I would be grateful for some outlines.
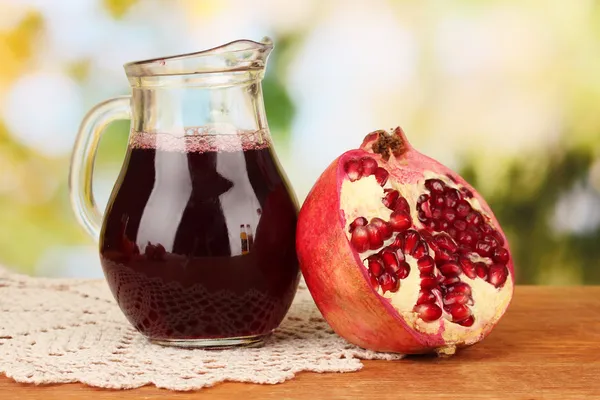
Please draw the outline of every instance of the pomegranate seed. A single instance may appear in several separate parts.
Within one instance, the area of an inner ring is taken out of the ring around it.
[[[412,224],[411,216],[403,212],[395,211],[391,213],[389,223],[394,232],[402,232],[408,229]]]
[[[443,297],[443,301],[444,305],[451,305],[456,304],[465,305],[469,303],[470,297],[467,295],[463,293],[453,292],[449,292]]]
[[[463,282],[458,282],[457,284],[451,285],[447,287],[447,292],[450,293],[461,293],[470,296],[472,292],[471,293],[471,289],[469,285]]]
[[[439,248],[435,253],[435,260],[436,262],[445,263],[453,260],[453,256],[450,252],[445,249]]]
[[[456,228],[452,227],[449,227],[446,232],[454,239],[456,239],[458,232]]]
[[[445,203],[447,207],[452,208],[456,207],[456,206],[461,198],[460,194],[456,189],[452,189],[446,193],[445,196]]]
[[[395,292],[399,289],[400,281],[394,276],[387,273],[383,273],[379,278],[379,283],[384,294],[386,291]]]
[[[430,242],[430,245],[432,249],[436,246],[435,245],[433,242],[433,235],[429,232],[426,230],[420,230],[419,232],[424,240]]]
[[[416,246],[411,254],[415,258],[419,259],[423,257],[428,254],[428,247],[426,242],[422,240],[416,245]]]
[[[443,213],[441,208],[438,207],[434,207],[432,211],[432,218],[436,220],[439,220],[442,216]]]
[[[494,230],[492,233],[493,236],[496,240],[500,246],[504,246],[505,242],[504,238],[502,236],[499,232]]]
[[[456,211],[450,208],[445,208],[442,213],[442,217],[447,221],[449,222],[453,222],[456,218]]]
[[[382,199],[382,203],[388,208],[394,211],[397,200],[398,199],[400,195],[398,191],[393,189],[386,189],[384,190],[385,194]]]
[[[465,218],[465,220],[469,225],[478,226],[482,224],[483,220],[481,215],[479,212],[475,211],[471,211]]]
[[[506,266],[501,264],[493,264],[489,269],[489,273],[488,282],[497,288],[504,285],[507,279],[508,275],[508,270]]]
[[[440,282],[439,280],[440,285],[443,285],[443,287],[451,286],[455,284],[460,282],[460,278],[458,277],[443,277],[441,274],[440,277]]]
[[[430,231],[434,231],[438,230],[436,221],[430,219],[430,220],[425,221],[423,225],[428,229],[432,230]]]
[[[348,176],[349,180],[353,182],[360,179],[362,176],[362,166],[360,162],[357,160],[353,159],[348,161],[345,165],[344,169]]]
[[[375,170],[374,174],[377,181],[380,185],[380,186],[384,186],[385,185],[387,181],[389,176],[389,172],[383,168],[379,167]]]
[[[409,215],[410,215],[410,207],[407,200],[404,197],[400,196],[396,202],[394,210],[397,211],[405,213]]]
[[[475,265],[472,261],[465,257],[460,257],[459,261],[462,268],[463,273],[471,279],[475,279],[477,276],[476,270],[475,269]]]
[[[375,225],[369,224],[366,227],[368,235],[369,247],[371,250],[375,250],[383,246],[383,238],[379,230]]]
[[[472,315],[463,320],[457,321],[455,322],[461,326],[470,327],[474,324],[474,318]]]
[[[476,240],[480,239],[482,236],[480,229],[475,226],[471,225],[469,225],[466,230],[473,235]]]
[[[441,233],[434,236],[434,239],[436,243],[439,247],[447,250],[452,253],[456,251],[458,247],[451,237],[449,235],[442,233]]]
[[[419,259],[418,258],[417,264],[420,272],[428,274],[432,274],[434,270],[434,265],[435,265],[434,261],[432,257],[428,255],[427,255],[423,257]]]
[[[473,194],[470,190],[462,186],[461,191],[466,198],[473,198],[474,195]]]
[[[380,257],[376,255],[373,255],[367,258],[368,266],[369,269],[372,274],[377,277],[381,276],[384,272],[385,270]]]
[[[439,222],[439,230],[444,231],[446,231],[450,226],[449,222],[445,220],[443,220]]]
[[[459,231],[465,231],[467,227],[467,222],[459,219],[454,221],[453,226]]]
[[[357,226],[363,226],[367,225],[368,222],[366,218],[362,217],[357,217],[349,226],[349,232],[352,233]]]
[[[390,246],[396,249],[400,248],[400,249],[404,247],[404,236],[400,233],[396,235],[396,237]]]
[[[421,206],[429,200],[430,196],[427,194],[422,194],[418,197],[417,202],[417,207],[420,208],[421,208]]]
[[[418,210],[417,216],[418,216],[419,221],[424,222],[428,221],[428,218],[426,214],[423,210]]]
[[[494,262],[502,264],[506,264],[509,260],[509,255],[508,251],[504,248],[503,247],[499,247],[494,250],[492,257],[492,258]]]
[[[458,217],[463,218],[467,216],[471,210],[471,207],[469,203],[465,200],[460,200],[462,201],[459,201],[456,207],[456,212],[458,216]]]
[[[473,192],[466,188],[465,188],[460,189],[460,190],[464,196],[468,199],[472,199],[473,197]]]
[[[405,279],[410,273],[410,265],[406,262],[400,262],[398,270],[396,272],[398,279]]]
[[[437,207],[441,207],[444,206],[445,202],[444,197],[440,196],[433,196],[431,200],[431,204]]]
[[[399,263],[404,262],[405,260],[405,256],[403,252],[402,251],[401,247],[394,247],[391,245],[388,247],[393,250],[397,258]]]
[[[476,253],[483,257],[488,257],[492,254],[493,249],[492,245],[488,242],[481,240],[479,240],[475,245],[474,249]]]
[[[438,287],[438,283],[436,279],[432,276],[421,276],[421,288],[426,289],[433,289]]]
[[[490,235],[486,235],[488,236],[484,236],[483,241],[484,241],[490,245],[492,249],[492,253],[493,251],[493,250],[499,247],[499,245],[494,236]]]
[[[387,222],[380,218],[376,217],[375,217],[371,219],[370,224],[375,226],[379,231],[384,241],[392,237],[393,233],[393,231],[391,225]]]
[[[460,244],[458,248],[458,252],[462,255],[465,255],[473,253],[472,252],[472,248],[463,244]]]
[[[351,239],[351,243],[355,250],[361,253],[367,251],[369,248],[369,235],[366,227],[362,226],[357,226],[352,233]]]
[[[445,308],[448,313],[451,314],[453,322],[463,320],[471,316],[471,311],[466,305],[462,304],[453,304],[446,307]]]
[[[442,274],[447,277],[453,277],[458,276],[462,272],[461,267],[457,264],[453,262],[448,262],[450,263],[443,264],[439,269]]]
[[[470,233],[466,231],[459,231],[457,235],[457,239],[459,243],[464,245],[467,247],[471,247],[475,241],[475,237]]]
[[[387,250],[383,250],[381,254],[381,258],[385,267],[385,268],[388,272],[391,271],[395,274],[398,269],[399,264],[396,256],[394,252],[388,249]]]
[[[404,245],[403,250],[405,254],[412,254],[421,238],[420,237],[419,233],[414,230],[409,230],[405,233],[404,238]]]
[[[435,304],[421,304],[415,306],[414,310],[423,321],[427,322],[431,322],[439,319],[442,315],[442,311],[440,307]]]
[[[417,300],[417,305],[424,304],[435,304],[436,302],[436,298],[432,291],[425,289],[421,289]]]
[[[429,203],[425,202],[426,203],[417,203],[417,210],[418,214],[423,216],[425,218],[423,219],[430,218],[432,214],[431,208]]]
[[[379,286],[378,279],[374,275],[370,273],[369,275],[371,286],[372,286],[374,290],[378,290]]]
[[[482,262],[478,262],[475,264],[475,268],[477,276],[483,279],[486,279],[488,274],[488,268],[486,264]]]
[[[362,165],[362,176],[364,177],[368,176],[373,175],[375,171],[378,166],[377,162],[372,158],[370,157],[362,157],[360,161]]]
[[[437,179],[429,179],[425,181],[425,186],[429,191],[433,193],[442,194],[446,188],[446,186],[441,180]]]
[[[487,224],[482,224],[480,228],[483,233],[486,234],[490,234],[495,231],[493,229],[491,226]]]

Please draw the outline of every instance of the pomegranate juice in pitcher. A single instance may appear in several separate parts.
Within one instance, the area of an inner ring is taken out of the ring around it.
[[[273,149],[264,107],[261,85],[268,57],[273,47],[271,39],[261,41],[239,40],[199,52],[127,63],[124,67],[131,89],[131,95],[110,99],[96,105],[83,119],[73,150],[69,180],[71,202],[79,222],[99,244],[99,256],[109,286],[119,306],[130,323],[151,342],[167,346],[213,348],[260,345],[282,321],[292,302],[299,280],[299,270],[295,247],[295,237],[298,206]],[[97,207],[92,189],[94,158],[104,129],[111,121],[129,118],[131,126],[126,157],[104,213]]]
[[[299,275],[295,249],[296,205],[280,175],[268,141],[263,138],[261,132],[243,132],[225,135],[197,134],[178,138],[169,135],[134,132],[131,137],[127,160],[106,211],[100,244],[101,261],[111,289],[125,315],[139,331],[155,340],[213,339],[264,335],[276,328],[289,308],[297,286]],[[252,237],[251,247],[247,237]]]

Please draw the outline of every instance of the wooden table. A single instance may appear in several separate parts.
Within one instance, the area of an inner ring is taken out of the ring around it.
[[[165,397],[177,399],[305,399],[495,399],[600,399],[600,287],[517,287],[513,303],[502,321],[485,341],[448,359],[440,359],[430,356],[411,357],[397,362],[383,361],[364,361],[365,367],[361,372],[341,374],[300,373],[294,380],[274,386],[233,383],[225,383],[196,392],[176,393],[149,387],[126,391],[114,391],[92,388],[79,384],[36,386],[15,383],[4,376],[0,376],[0,400],[33,399],[157,399]]]

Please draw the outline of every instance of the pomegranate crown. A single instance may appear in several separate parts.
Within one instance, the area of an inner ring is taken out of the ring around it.
[[[410,146],[401,128],[397,126],[395,129],[391,129],[390,132],[383,130],[377,130],[368,134],[365,138],[361,147],[366,148],[370,147],[372,152],[381,155],[383,160],[388,161],[392,154],[397,157],[400,156],[408,150]]]

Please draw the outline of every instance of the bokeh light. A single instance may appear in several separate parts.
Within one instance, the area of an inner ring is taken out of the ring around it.
[[[566,2],[486,0],[453,2],[381,0],[333,1],[221,0],[1,0],[0,5],[0,239],[0,263],[27,273],[52,276],[102,276],[94,244],[77,225],[69,206],[66,181],[73,138],[84,113],[99,101],[130,92],[121,64],[129,61],[196,51],[241,38],[273,37],[276,45],[264,83],[266,107],[278,154],[301,201],[321,172],[339,153],[357,146],[368,131],[402,125],[416,147],[462,173],[489,200],[508,235],[516,257],[519,283],[563,284],[600,283],[600,113],[596,112],[600,99],[600,3],[589,0]],[[128,123],[112,123],[103,138],[97,160],[95,191],[100,204],[104,206],[120,168],[127,141]]]

